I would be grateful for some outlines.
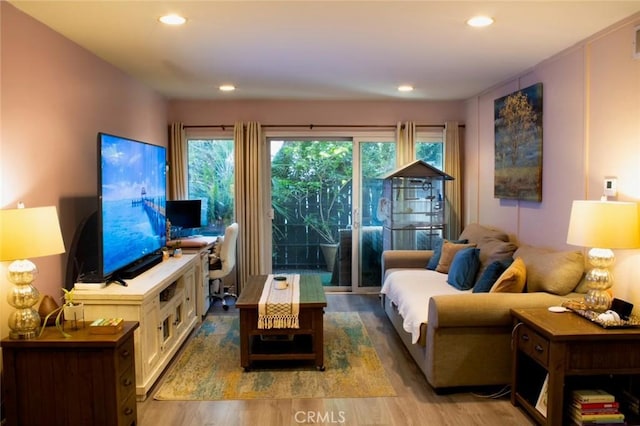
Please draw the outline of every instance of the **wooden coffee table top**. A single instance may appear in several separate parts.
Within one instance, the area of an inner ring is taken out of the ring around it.
[[[300,307],[326,307],[327,303],[322,284],[318,275],[308,274],[310,275],[300,274]],[[257,308],[263,290],[267,275],[258,275],[256,276],[250,276],[247,284],[243,287],[240,295],[234,305],[240,309]]]

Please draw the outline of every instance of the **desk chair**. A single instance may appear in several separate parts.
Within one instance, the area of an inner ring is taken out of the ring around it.
[[[209,271],[209,290],[212,305],[215,300],[221,300],[224,311],[230,307],[226,304],[226,298],[230,297],[237,300],[237,295],[225,288],[221,280],[230,274],[236,263],[236,249],[238,233],[239,228],[237,223],[233,223],[225,229],[225,234],[221,242],[219,241],[215,244],[221,244],[219,254],[215,253],[216,249],[209,257],[210,270]]]

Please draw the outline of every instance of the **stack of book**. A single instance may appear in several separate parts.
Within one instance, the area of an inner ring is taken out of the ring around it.
[[[574,390],[572,393],[573,400],[569,412],[574,425],[588,426],[595,425],[599,426],[608,425],[616,425],[625,424],[625,415],[619,411],[619,402],[616,401],[614,395],[599,389],[583,389],[581,390]]]

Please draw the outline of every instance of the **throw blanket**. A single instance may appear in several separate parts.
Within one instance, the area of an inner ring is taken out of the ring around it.
[[[274,275],[270,274],[267,278],[263,290],[258,306],[258,329],[285,328],[299,328],[300,279],[300,274],[281,275],[286,277],[287,287],[279,290],[276,286],[278,281],[274,280]]]

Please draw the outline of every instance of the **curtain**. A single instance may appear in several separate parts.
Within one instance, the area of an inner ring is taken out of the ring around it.
[[[168,152],[168,162],[169,166],[168,179],[168,199],[173,200],[187,199],[187,183],[188,175],[187,152],[185,132],[183,123],[177,122],[171,124],[170,133],[170,138]]]
[[[398,121],[396,130],[397,152],[397,160],[396,162],[398,168],[412,162],[415,158],[415,149],[416,127],[414,122],[406,122],[402,123]]]
[[[446,207],[447,216],[446,239],[457,239],[462,230],[462,185],[463,179],[461,163],[459,129],[458,122],[446,122],[444,132],[444,157],[445,159],[444,172],[455,178],[451,181],[445,181]]]
[[[238,254],[238,292],[250,275],[265,274],[270,267],[271,261],[260,248],[266,246],[265,235],[265,205],[264,198],[269,191],[268,168],[265,163],[267,158],[266,147],[266,142],[263,137],[261,125],[256,122],[250,122],[245,125],[239,122],[234,125],[234,135],[236,151],[235,159],[236,181],[235,193],[236,217],[239,225]]]

